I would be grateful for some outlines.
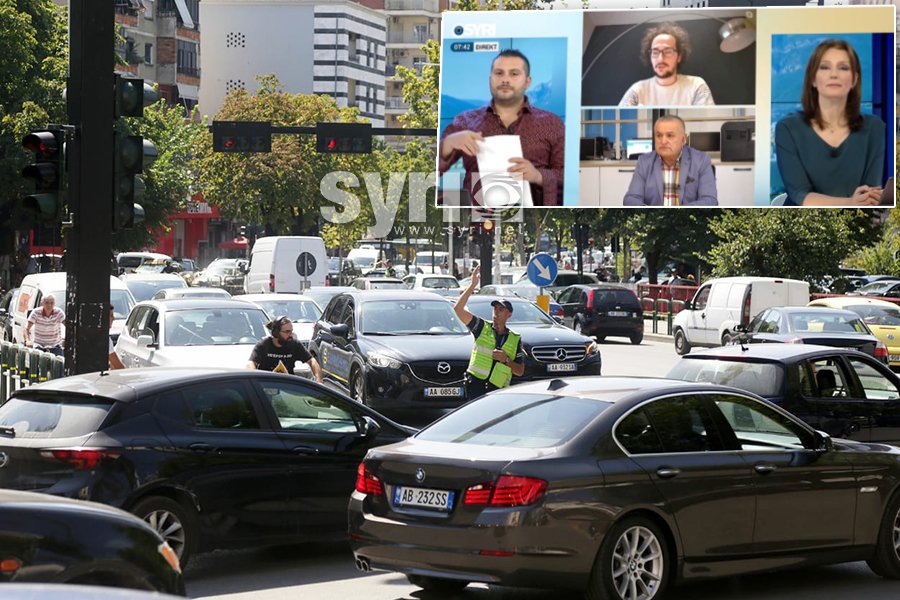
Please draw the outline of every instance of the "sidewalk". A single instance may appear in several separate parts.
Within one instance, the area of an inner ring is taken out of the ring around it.
[[[644,318],[644,338],[651,340],[669,342],[673,343],[673,336],[667,334],[668,328],[668,323],[666,318],[657,320],[657,333],[653,333],[653,318]]]

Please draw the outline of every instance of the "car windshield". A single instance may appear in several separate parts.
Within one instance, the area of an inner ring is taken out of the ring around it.
[[[376,261],[375,257],[367,256],[355,256],[352,260],[354,265],[357,267],[369,267],[373,266]]]
[[[455,278],[449,277],[426,277],[422,279],[422,287],[432,289],[457,289],[460,287],[458,282]]]
[[[137,302],[147,300],[153,297],[155,293],[161,289],[178,288],[183,288],[187,287],[186,282],[173,279],[165,280],[129,280],[125,283]]]
[[[896,280],[890,280],[888,281],[882,281],[870,283],[859,288],[858,292],[864,292],[868,293],[875,292],[884,292],[898,283]]]
[[[263,310],[254,308],[228,308],[226,309],[191,309],[167,312],[165,316],[165,343],[169,346],[253,344],[268,334],[265,325],[268,318]]]
[[[162,272],[167,265],[167,261],[161,260],[147,260],[135,269],[135,272],[154,273],[158,273]]]
[[[401,281],[396,281],[392,280],[382,281],[377,279],[373,279],[369,281],[369,288],[374,290],[395,289],[405,289],[405,284]]]
[[[272,300],[265,300],[253,301],[258,305],[262,307],[271,318],[275,318],[281,316],[285,316],[294,322],[315,322],[321,317],[321,311],[313,301],[309,300],[283,300],[274,299]]]
[[[823,333],[845,333],[866,334],[870,333],[859,317],[852,313],[846,314],[834,310],[834,312],[813,312],[807,313],[803,312],[789,313],[790,325],[790,330],[794,332]]]
[[[870,305],[858,305],[856,306],[847,306],[846,309],[854,312],[861,317],[864,322],[868,325],[885,326],[896,326],[900,325],[900,308],[895,308]]]
[[[514,310],[506,324],[513,325],[517,323],[526,324],[544,324],[551,325],[556,323],[537,307],[529,302],[513,300],[509,300],[513,306]],[[466,307],[471,313],[490,323],[493,316],[493,308],[489,301],[471,299]]]
[[[209,265],[205,271],[206,275],[235,276],[239,276],[243,275],[237,265],[234,261],[215,261]]]
[[[726,358],[708,359],[682,358],[666,376],[667,378],[695,382],[706,382],[731,386],[754,393],[767,398],[780,397],[784,379],[784,368],[778,363],[753,362],[742,360],[730,360]]]
[[[360,310],[360,331],[365,335],[385,334],[390,335],[449,335],[468,334],[468,330],[457,317],[451,304],[441,299],[434,300],[408,300],[372,301],[363,303]]]
[[[607,402],[591,399],[561,396],[530,394],[519,394],[510,392],[489,395],[467,404],[421,431],[415,437],[421,440],[452,443],[525,448],[543,448],[554,447],[567,442],[611,405]]]

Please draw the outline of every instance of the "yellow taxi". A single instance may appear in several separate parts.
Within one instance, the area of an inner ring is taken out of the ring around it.
[[[809,302],[808,306],[828,307],[852,311],[858,314],[875,336],[888,347],[888,363],[892,368],[900,366],[900,306],[891,302],[860,296],[836,296],[834,297],[820,298]]]

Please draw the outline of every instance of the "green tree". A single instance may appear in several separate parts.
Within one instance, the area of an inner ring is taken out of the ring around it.
[[[694,264],[708,259],[707,249],[717,240],[710,230],[710,221],[724,212],[714,209],[702,210],[646,210],[634,211],[627,219],[624,230],[630,232],[629,237],[635,248],[642,252],[647,263],[647,275],[651,284],[657,284],[657,272],[663,267],[668,259],[679,263]]]
[[[862,248],[847,261],[847,265],[861,268],[872,274],[883,274],[900,276],[900,208],[894,208],[889,211],[887,219],[880,233],[881,238],[870,245]]]

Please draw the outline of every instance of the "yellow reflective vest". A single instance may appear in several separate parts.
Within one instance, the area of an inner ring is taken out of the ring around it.
[[[503,388],[510,384],[512,376],[512,371],[510,367],[502,363],[494,361],[491,354],[495,348],[495,340],[494,331],[490,322],[485,322],[478,337],[475,339],[467,371],[475,378],[486,380],[497,388]],[[515,359],[521,335],[509,330],[507,337],[500,349],[504,351],[511,361]]]

